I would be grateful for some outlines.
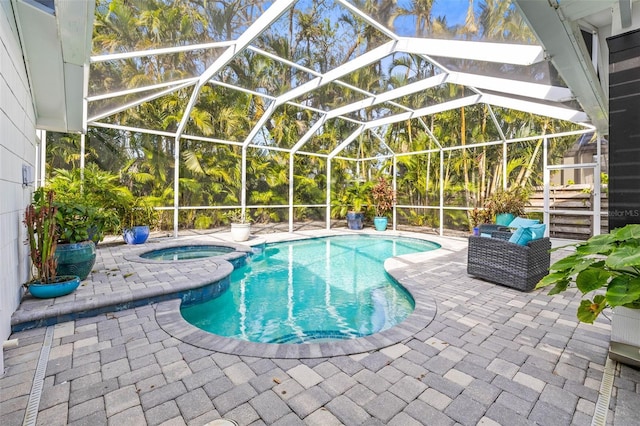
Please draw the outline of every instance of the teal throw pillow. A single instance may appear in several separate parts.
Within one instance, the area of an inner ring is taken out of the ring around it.
[[[533,235],[531,229],[526,227],[520,227],[510,236],[509,242],[510,242],[525,246],[533,239]]]
[[[480,236],[484,238],[491,238],[491,234],[487,233],[481,233]]]
[[[539,224],[539,221],[535,219],[530,219],[521,217],[517,217],[507,226],[510,228],[514,228],[527,227],[533,225]]]
[[[536,224],[538,225],[533,225],[528,227],[531,231],[533,236],[532,240],[537,240],[543,238],[545,233],[546,225],[544,224]]]

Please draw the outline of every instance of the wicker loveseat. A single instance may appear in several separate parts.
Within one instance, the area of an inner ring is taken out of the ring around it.
[[[549,238],[544,238],[532,241],[525,246],[509,242],[510,232],[493,231],[490,238],[475,236],[469,236],[467,273],[486,280],[523,291],[530,291],[534,289],[539,280],[547,274],[550,263],[550,252],[551,244]]]

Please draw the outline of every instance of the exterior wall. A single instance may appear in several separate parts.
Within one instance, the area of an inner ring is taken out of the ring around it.
[[[12,9],[12,2],[0,0],[0,198],[0,342],[4,342],[10,336],[10,317],[18,306],[22,293],[21,284],[28,280],[29,265],[28,251],[24,242],[26,234],[22,222],[24,209],[30,201],[34,183],[22,186],[22,169],[24,164],[31,170],[31,176],[35,176],[36,146],[35,114],[26,71]],[[0,355],[0,376],[4,373],[3,357]]]
[[[609,208],[609,228],[614,229],[630,224],[640,224],[640,175],[638,171],[640,164],[640,149],[637,142],[640,135],[640,126],[638,108],[640,104],[640,87],[638,87],[637,78],[640,71],[640,30],[634,30],[630,32],[608,38],[610,66],[609,70],[610,92],[609,106],[610,114],[609,136],[610,140]]]

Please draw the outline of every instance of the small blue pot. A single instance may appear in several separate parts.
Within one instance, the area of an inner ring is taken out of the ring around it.
[[[362,230],[364,225],[364,213],[362,213],[348,212],[346,216],[348,228],[352,230]]]
[[[123,236],[124,240],[127,244],[141,244],[145,243],[149,236],[150,230],[149,226],[135,226],[131,228],[125,228],[123,232]]]
[[[380,217],[376,216],[375,218],[374,216],[374,225],[376,230],[379,231],[385,231],[388,225],[388,218],[386,217]]]
[[[80,283],[80,278],[77,276],[61,276],[57,277],[55,282],[43,284],[38,282],[31,283],[27,286],[31,295],[37,298],[51,298],[63,296],[71,293],[76,290]]]

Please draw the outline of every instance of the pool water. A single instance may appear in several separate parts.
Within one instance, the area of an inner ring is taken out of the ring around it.
[[[204,258],[223,255],[234,251],[234,248],[221,246],[209,245],[195,245],[191,246],[182,246],[172,247],[150,251],[142,254],[139,256],[145,259],[161,261],[175,261],[195,259]]]
[[[372,334],[389,328],[405,319],[414,310],[414,301],[407,291],[393,281],[383,268],[384,260],[393,256],[438,249],[439,245],[432,242],[408,238],[363,236],[339,236],[269,244],[247,264],[232,272],[229,290],[219,297],[200,304],[182,308],[182,315],[190,323],[206,331],[220,335],[254,342],[273,343],[299,343],[354,338]]]

